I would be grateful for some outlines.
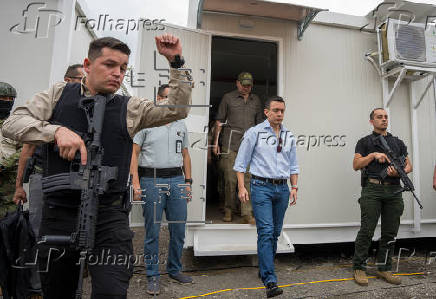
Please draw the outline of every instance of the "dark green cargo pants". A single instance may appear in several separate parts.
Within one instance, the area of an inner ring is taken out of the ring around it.
[[[368,252],[379,217],[381,216],[381,237],[379,241],[379,248],[377,254],[376,261],[377,267],[379,271],[388,271],[392,270],[392,256],[394,249],[395,240],[400,224],[400,218],[404,210],[404,206],[401,193],[394,195],[395,191],[399,190],[400,186],[396,185],[380,185],[368,183],[367,186],[362,188],[361,198],[359,200],[361,211],[361,227],[357,235],[355,242],[355,251],[353,259],[353,269],[365,270],[366,266],[366,261],[368,257]]]

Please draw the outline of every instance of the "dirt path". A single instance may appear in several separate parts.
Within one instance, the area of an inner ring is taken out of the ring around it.
[[[436,261],[426,257],[426,253],[434,249],[435,240],[421,240],[417,243],[407,241],[402,243],[400,247],[409,248],[418,248],[413,257],[401,256],[398,266],[398,274],[423,273],[412,275],[402,275],[402,284],[397,287],[375,278],[370,278],[369,287],[358,286],[352,279],[351,260],[353,249],[352,244],[309,246],[297,247],[294,254],[279,255],[276,260],[276,270],[279,281],[279,285],[283,286],[284,294],[280,298],[404,298],[436,298]],[[181,285],[173,281],[165,274],[160,278],[161,294],[156,298],[180,298],[203,295],[202,297],[190,297],[194,298],[266,298],[262,284],[257,275],[258,268],[252,265],[254,258],[247,256],[207,257],[194,257],[192,249],[184,250],[183,265],[187,275],[192,275],[195,284]],[[145,292],[147,284],[143,263],[135,268],[135,273],[130,282],[128,298],[153,298]],[[165,260],[167,256],[168,232],[167,228],[162,228],[160,242],[161,272],[165,273]],[[144,233],[142,228],[136,228],[134,243],[135,253],[142,254],[143,238]],[[89,297],[90,282],[87,278],[85,298]],[[218,292],[210,295],[204,295],[212,292]]]

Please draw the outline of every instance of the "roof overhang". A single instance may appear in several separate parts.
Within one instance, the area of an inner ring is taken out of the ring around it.
[[[376,19],[376,22],[379,23],[385,22],[389,18],[400,19],[408,22],[421,23],[432,22],[436,20],[436,0],[411,0],[407,1],[399,0],[386,0],[381,3],[366,16],[370,18]]]
[[[200,0],[198,9],[197,28],[201,27],[201,17],[203,13],[210,12],[230,14],[244,16],[250,16],[272,18],[292,21],[296,21],[298,25],[298,38],[301,39],[304,31],[319,11],[328,10],[319,7],[303,5],[303,3],[312,2],[299,0],[287,1],[282,0],[277,1],[261,0]]]

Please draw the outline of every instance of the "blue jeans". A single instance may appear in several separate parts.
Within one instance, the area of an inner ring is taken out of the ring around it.
[[[276,185],[252,178],[250,184],[253,213],[256,220],[257,232],[258,235],[257,244],[259,267],[261,278],[265,286],[272,282],[277,283],[277,278],[274,269],[274,260],[277,249],[277,241],[282,229],[284,216],[288,206],[290,192],[287,184],[280,185]]]
[[[187,217],[187,207],[185,187],[178,186],[185,183],[183,175],[169,178],[163,178],[141,177],[140,180],[141,189],[146,190],[142,193],[145,194],[143,209],[143,215],[145,219],[144,259],[146,266],[146,273],[148,278],[159,276],[159,264],[163,261],[159,261],[159,233],[163,210],[165,210],[170,236],[167,266],[167,272],[173,275],[181,271],[182,266],[181,261],[185,235],[185,224]],[[160,186],[156,188],[156,184],[167,184],[170,188]],[[175,220],[178,223],[170,223]]]

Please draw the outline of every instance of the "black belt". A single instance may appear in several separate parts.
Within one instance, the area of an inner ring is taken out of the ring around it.
[[[368,178],[368,182],[373,184],[388,185],[400,185],[399,183],[395,183],[381,180],[376,178]]]
[[[44,201],[45,201],[52,205],[59,206],[67,207],[76,208],[80,206],[80,190],[70,190],[62,194],[63,193],[52,193],[44,195]],[[124,206],[129,199],[126,196],[126,192],[115,191],[110,193],[105,193],[99,196],[99,207],[120,206]]]
[[[155,177],[166,178],[178,176],[183,175],[183,172],[181,167],[167,168],[154,168],[142,167],[138,167],[138,173],[139,177]]]
[[[287,179],[277,179],[265,178],[257,176],[252,174],[251,176],[253,180],[254,179],[255,179],[263,181],[269,183],[279,185],[285,184],[287,183]]]

